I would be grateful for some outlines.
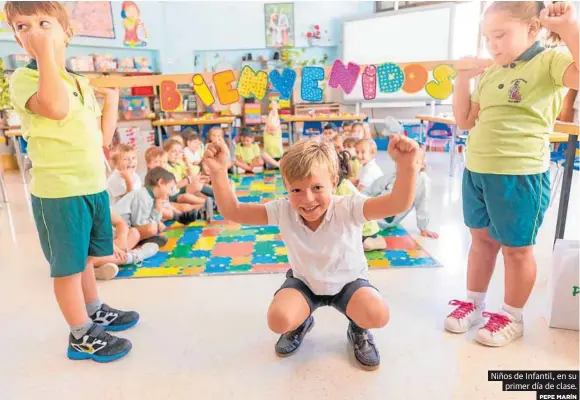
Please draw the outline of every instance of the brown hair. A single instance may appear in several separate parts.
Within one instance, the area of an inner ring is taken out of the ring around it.
[[[13,23],[15,18],[19,15],[29,16],[36,15],[48,15],[56,18],[65,31],[71,26],[69,16],[64,6],[60,2],[54,1],[7,1],[4,8],[7,23],[14,29]]]
[[[332,143],[328,141],[310,140],[302,140],[291,147],[283,156],[280,163],[281,174],[285,182],[290,183],[311,176],[313,168],[319,166],[326,167],[332,178],[338,177],[338,159],[337,154]]]
[[[352,147],[356,145],[358,141],[358,139],[354,137],[346,137],[343,142],[343,146],[346,148],[348,147]]]
[[[172,139],[169,140],[165,142],[163,147],[166,152],[168,152],[176,145],[183,147],[183,144],[176,140]]]
[[[352,158],[349,152],[345,150],[344,150],[337,153],[338,159],[339,173],[338,171],[339,178],[338,185],[345,179],[347,179],[353,176],[353,172],[351,162]]]
[[[175,177],[172,173],[161,167],[155,167],[147,172],[144,181],[145,185],[151,187],[157,187],[160,180],[165,183],[171,182],[175,182]]]
[[[215,133],[220,132],[223,138],[225,139],[224,130],[220,127],[216,127],[213,127],[209,130],[207,134],[206,143],[212,143],[212,140]]]
[[[200,136],[196,133],[193,131],[185,131],[182,135],[186,145],[190,142],[193,141],[197,140],[201,142],[202,142],[202,140]]]
[[[162,149],[158,147],[152,147],[146,150],[144,155],[146,163],[148,164],[153,160],[164,155],[165,151]]]
[[[134,148],[135,147],[125,144],[116,144],[118,145],[114,146],[110,153],[111,163],[113,167],[117,167],[116,166],[118,162],[124,154],[138,151]]]
[[[498,11],[508,12],[513,17],[528,22],[537,21],[540,28],[541,28],[541,24],[539,21],[540,12],[546,7],[543,1],[493,1],[485,11],[485,15],[489,12]],[[556,33],[548,31],[547,35],[544,39],[545,44],[553,46],[559,44],[561,40],[560,36]]]

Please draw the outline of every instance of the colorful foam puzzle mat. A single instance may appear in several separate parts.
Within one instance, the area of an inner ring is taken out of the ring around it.
[[[285,273],[289,267],[286,248],[281,238],[278,228],[273,226],[247,226],[225,220],[218,214],[211,223],[195,222],[186,227],[177,223],[170,224],[164,234],[168,239],[167,244],[153,257],[146,260],[139,266],[134,265],[122,266],[117,278],[129,278],[214,275],[265,273]],[[370,269],[391,268],[438,267],[442,266],[433,258],[400,226],[379,232],[387,243],[387,250],[366,253]],[[266,171],[262,174],[234,176],[238,198],[242,202],[265,203],[279,197],[285,197],[287,193],[280,176],[277,172]]]

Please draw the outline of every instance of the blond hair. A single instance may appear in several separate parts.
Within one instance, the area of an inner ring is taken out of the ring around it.
[[[332,143],[328,141],[310,140],[302,140],[297,143],[288,150],[283,156],[280,163],[281,174],[285,181],[289,183],[312,176],[313,167],[322,167],[327,169],[332,178],[338,177],[338,159],[337,154]]]
[[[164,150],[160,148],[155,146],[147,149],[144,155],[146,163],[148,164],[155,159],[164,155],[165,151]]]
[[[533,22],[537,21],[540,32],[541,26],[539,19],[541,11],[545,8],[544,2],[540,1],[493,1],[485,11],[485,14],[496,11],[507,12],[513,17],[526,22]],[[551,45],[557,45],[561,40],[560,36],[557,33],[548,31],[546,38],[544,40],[545,43]]]
[[[64,6],[60,2],[54,1],[7,1],[4,7],[4,11],[6,16],[6,22],[14,29],[13,23],[16,17],[20,15],[26,16],[39,15],[48,15],[56,18],[65,31],[71,26],[69,16]]]
[[[174,146],[178,145],[182,147],[182,148],[184,147],[182,143],[177,140],[171,139],[165,142],[163,147],[166,152],[169,152]]]
[[[110,156],[112,166],[115,168],[122,156],[128,153],[136,153],[136,149],[132,146],[125,144],[116,144],[111,151]]]
[[[374,151],[376,152],[377,150],[377,146],[375,141],[371,139],[363,138],[364,139],[360,139],[356,142],[355,146],[361,146],[367,144],[368,144],[369,148]]]

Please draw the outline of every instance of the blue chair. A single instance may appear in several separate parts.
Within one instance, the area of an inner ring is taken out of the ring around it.
[[[316,121],[307,121],[303,123],[303,127],[302,136],[308,136],[308,137],[312,136],[321,135],[323,129],[322,122]]]

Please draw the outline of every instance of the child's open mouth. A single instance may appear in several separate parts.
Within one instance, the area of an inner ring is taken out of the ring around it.
[[[317,211],[319,207],[318,205],[314,205],[316,206],[306,207],[301,207],[302,212],[306,215],[310,215]]]

